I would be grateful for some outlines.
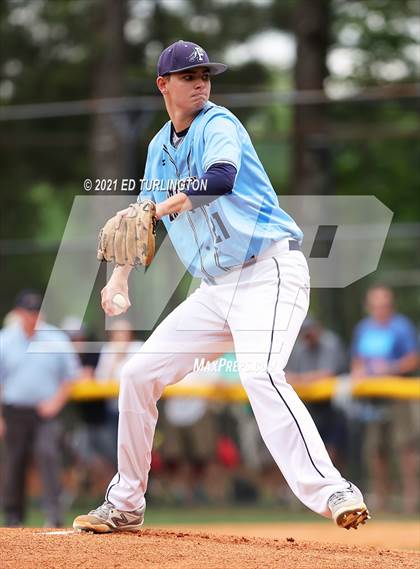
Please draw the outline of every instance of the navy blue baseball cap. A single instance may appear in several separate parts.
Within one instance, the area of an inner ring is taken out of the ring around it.
[[[158,76],[163,76],[172,73],[204,66],[208,68],[211,75],[216,75],[222,73],[227,69],[227,65],[222,63],[210,62],[208,55],[205,50],[195,43],[182,40],[179,40],[166,48],[160,55],[157,66],[157,72]]]

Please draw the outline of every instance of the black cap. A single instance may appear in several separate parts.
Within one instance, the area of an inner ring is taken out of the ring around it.
[[[42,297],[40,293],[34,290],[30,289],[25,289],[20,292],[17,297],[15,303],[15,307],[24,309],[29,311],[38,312],[40,311],[42,303]]]

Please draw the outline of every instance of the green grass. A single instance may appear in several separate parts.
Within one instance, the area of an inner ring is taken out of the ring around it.
[[[183,508],[173,509],[149,508],[147,515],[147,525],[183,525],[204,524],[227,523],[259,523],[268,522],[272,523],[279,522],[313,522],[315,523],[324,521],[314,514],[309,513],[292,513],[279,510],[262,508],[252,508],[240,506],[228,508],[197,508],[187,509]]]
[[[233,507],[200,507],[190,508],[183,506],[177,507],[160,507],[152,505],[148,507],[145,525],[147,527],[158,525],[176,526],[202,524],[222,524],[229,523],[233,524],[248,523],[310,523],[319,524],[332,522],[310,512],[287,512],[278,508],[238,506]],[[38,508],[32,507],[28,512],[25,527],[44,527],[44,517]],[[65,527],[71,527],[74,517],[86,512],[95,505],[91,504],[73,508],[67,512],[65,520]],[[410,518],[396,515],[375,516],[376,520],[393,522],[415,521],[419,519],[415,517]],[[0,515],[0,525],[3,525],[3,519]]]

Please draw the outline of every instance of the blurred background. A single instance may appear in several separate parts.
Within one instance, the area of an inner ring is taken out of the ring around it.
[[[0,5],[1,43],[0,47],[1,275],[0,318],[11,313],[18,291],[29,288],[45,292],[75,195],[85,195],[83,179],[142,178],[148,143],[167,117],[155,84],[157,58],[163,48],[179,38],[197,42],[217,61],[227,62],[231,70],[212,81],[212,100],[230,108],[246,126],[278,195],[375,195],[395,214],[376,272],[343,289],[321,289],[312,291],[312,318],[302,336],[299,350],[323,353],[300,369],[297,356],[289,375],[297,384],[314,382],[327,375],[356,374],[356,326],[364,316],[367,289],[379,283],[387,287],[389,316],[398,311],[408,319],[407,335],[418,337],[420,328],[420,117],[419,112],[420,4],[415,0],[5,0]],[[247,504],[287,513],[301,511],[264,448],[247,403],[229,403],[221,398],[216,402],[203,399],[165,399],[157,432],[149,495],[157,506]],[[351,475],[371,494],[380,511],[417,515],[418,442],[413,435],[419,427],[417,391],[399,413],[414,415],[395,452],[389,458],[375,439],[378,461],[369,466],[364,445],[369,423],[394,425],[394,409],[370,415],[344,398],[312,410],[329,449],[347,477]],[[62,415],[62,473],[66,511],[82,502],[95,505],[115,468],[115,401],[98,399],[85,402],[69,401]],[[81,356],[82,378],[115,379],[120,362],[110,362],[85,353],[81,346],[86,341],[113,342],[119,329],[106,332],[98,298],[107,275],[101,269],[83,322],[62,322],[74,345]],[[39,503],[40,483],[30,467],[28,486],[36,512]],[[170,300],[165,313],[181,302],[191,282],[185,277]],[[383,375],[418,376],[418,362],[401,370],[382,367]],[[239,382],[236,374],[212,375],[213,384]],[[118,342],[142,342],[148,335],[129,332]],[[387,458],[390,476],[380,479]],[[400,470],[400,452],[408,468]],[[401,358],[416,351],[411,346]],[[375,319],[374,307],[368,313]]]

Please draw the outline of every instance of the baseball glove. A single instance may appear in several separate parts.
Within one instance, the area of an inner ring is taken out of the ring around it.
[[[138,203],[130,204],[129,208],[130,210],[126,215],[122,216],[118,214],[108,220],[100,232],[97,253],[97,257],[99,261],[113,262],[117,265],[142,265],[146,266],[150,264],[154,256],[155,248],[156,218],[156,207],[153,201],[145,201]]]

